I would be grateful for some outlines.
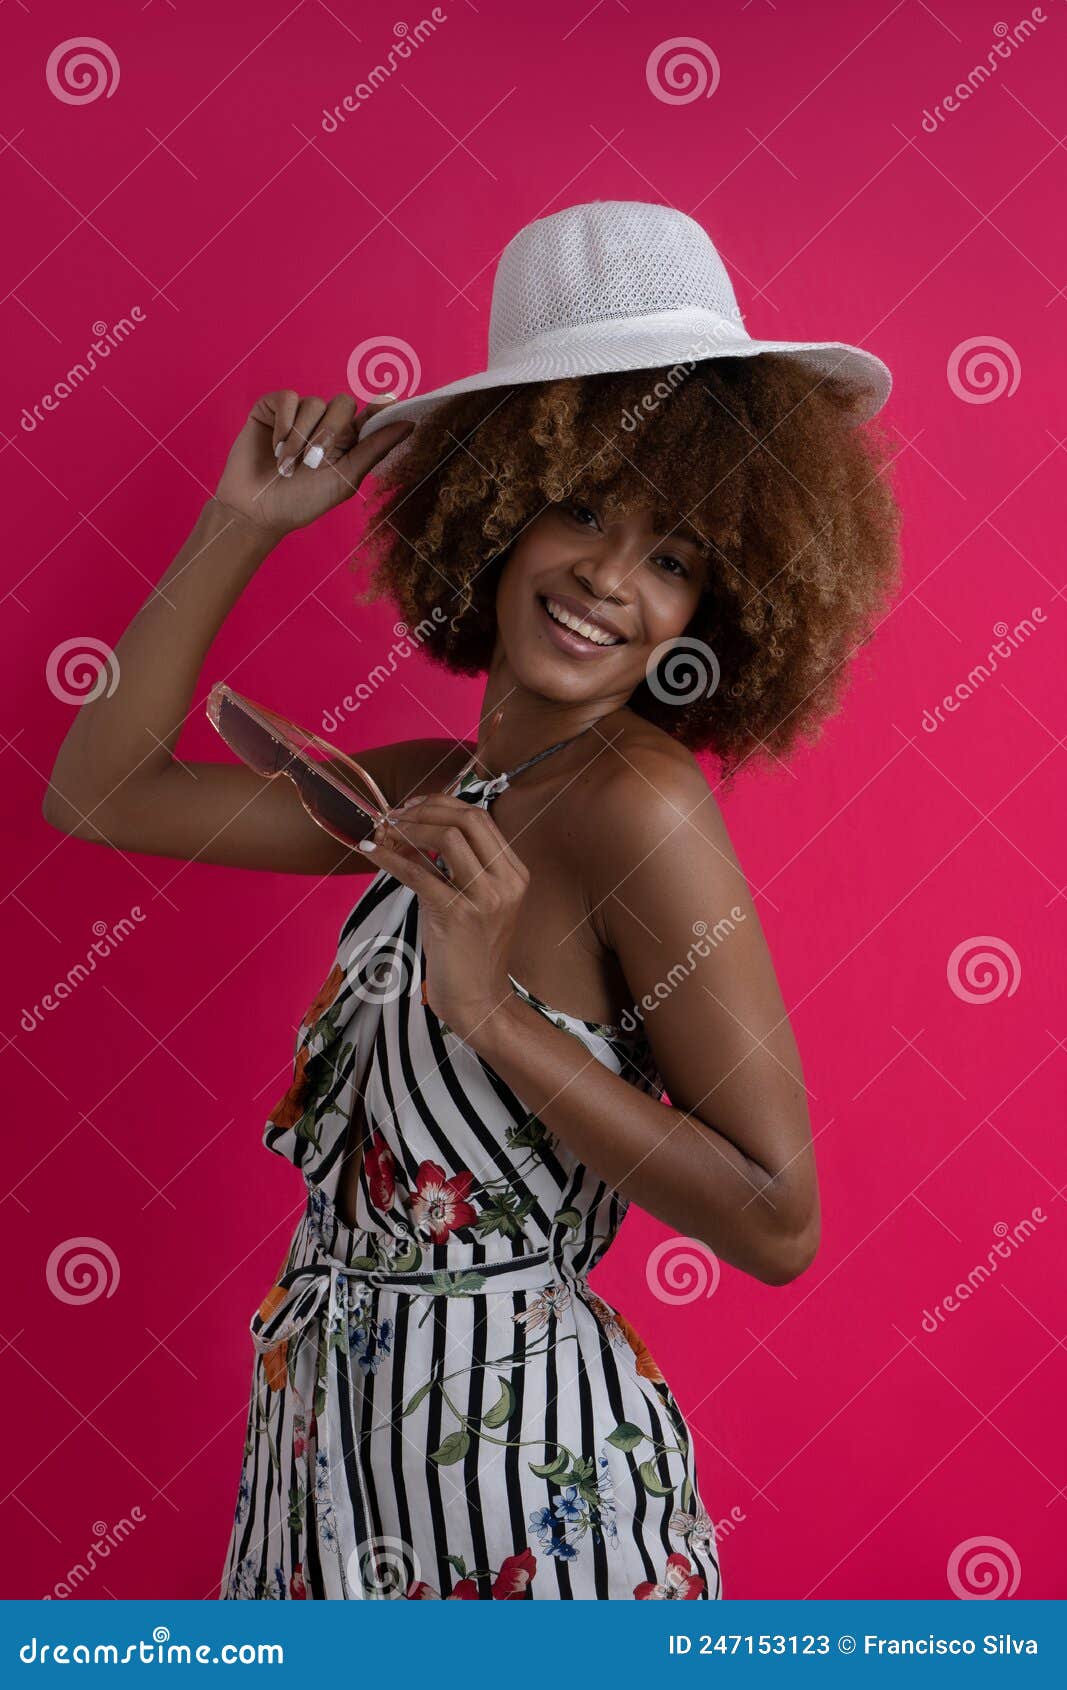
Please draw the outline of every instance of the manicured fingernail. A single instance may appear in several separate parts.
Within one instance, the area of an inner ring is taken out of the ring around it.
[[[284,449],[285,442],[283,438],[274,446],[274,453],[276,460],[277,460]]]
[[[284,459],[279,466],[279,474],[285,477],[292,476],[295,462],[295,458],[291,456]]]
[[[303,461],[306,467],[313,469],[317,468],[322,461],[324,454],[324,448],[319,444],[315,444],[307,449],[304,455]]]
[[[381,402],[395,401],[397,397],[396,393],[390,390],[380,396],[381,398]]]
[[[358,847],[361,851],[368,852],[377,848],[377,842],[373,839],[366,839],[358,842]]]

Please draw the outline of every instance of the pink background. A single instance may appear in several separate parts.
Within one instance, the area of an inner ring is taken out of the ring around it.
[[[79,1591],[87,1597],[214,1596],[231,1523],[253,1357],[246,1325],[281,1260],[303,1198],[298,1176],[259,1145],[263,1119],[286,1085],[296,1021],[329,968],[338,927],[364,883],[256,874],[109,851],[48,829],[39,801],[73,710],[47,684],[48,657],[65,640],[116,641],[185,538],[256,395],[280,384],[327,395],[344,388],[349,354],[366,337],[398,336],[417,350],[425,389],[481,366],[495,256],[524,221],[596,197],[667,201],[702,220],[722,246],[752,332],[865,343],[887,360],[898,383],[887,410],[906,515],[904,591],[856,669],[845,710],[789,769],[740,780],[725,813],[769,939],[810,1085],[825,1221],[817,1264],[791,1287],[770,1289],[726,1268],[714,1296],[674,1306],[646,1286],[645,1259],[667,1229],[635,1209],[595,1284],[647,1337],[695,1431],[704,1496],[719,1522],[728,1597],[947,1597],[962,1544],[993,1539],[1018,1597],[1067,1597],[1064,1300],[1064,1029],[1062,521],[1067,156],[1057,140],[1067,36],[1062,6],[931,134],[921,119],[991,48],[1001,8],[954,1],[699,9],[647,3],[449,6],[437,33],[333,135],[320,120],[389,51],[398,8],[187,4],[100,15],[69,5],[3,12],[5,220],[3,490],[7,519],[5,814],[6,957],[0,1014],[7,1049],[5,1399],[12,1416],[2,1519],[7,1596],[42,1596],[134,1507],[145,1521]],[[243,597],[208,657],[180,755],[219,755],[201,700],[220,677],[312,724],[363,679],[393,635],[389,608],[354,609],[347,559],[362,518],[358,499],[284,545]],[[480,689],[411,661],[340,736],[352,749],[405,735],[471,732]],[[101,32],[122,70],[114,97],[69,106],[48,91],[44,64],[56,44]],[[644,66],[658,43],[700,29],[722,73],[713,97],[671,105],[649,91]],[[56,1245],[84,1235],[104,1241],[121,1270],[113,1293],[74,1307],[48,1290],[45,1264]],[[146,319],[101,369],[29,434],[21,415],[134,304]],[[952,390],[946,366],[961,342],[996,336],[1018,389],[980,404]],[[146,919],[72,996],[28,1034],[19,1020],[134,905]],[[949,956],[975,935],[995,940],[1014,986],[968,1003],[948,984]],[[929,1333],[922,1319],[1036,1205],[1046,1218],[976,1294]],[[1038,607],[1045,619],[934,733],[921,723],[1010,627]]]

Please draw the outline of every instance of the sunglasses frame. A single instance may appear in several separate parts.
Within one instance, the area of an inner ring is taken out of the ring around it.
[[[319,827],[341,843],[354,848],[359,841],[328,825],[310,806],[291,766],[266,773],[255,768],[230,741],[221,724],[223,705],[233,708],[255,727],[264,732],[296,762],[310,769],[363,816],[370,816],[375,823],[385,820],[391,806],[372,776],[354,759],[324,738],[238,693],[220,681],[211,688],[205,706],[209,720],[231,750],[263,779],[271,780],[283,777],[291,780],[306,812]],[[316,745],[343,766],[353,771],[373,795],[374,803],[367,803],[325,763],[306,754],[308,745]],[[459,781],[476,766],[479,757],[475,752],[455,778]]]

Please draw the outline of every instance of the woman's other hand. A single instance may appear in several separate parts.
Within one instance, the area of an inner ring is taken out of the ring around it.
[[[387,400],[366,406],[357,416],[354,398],[338,394],[328,403],[317,397],[303,397],[292,390],[279,390],[258,398],[233,446],[215,494],[217,501],[277,538],[307,525],[354,494],[368,470],[415,426],[407,421],[383,427],[362,444],[357,437],[366,421],[393,401]]]

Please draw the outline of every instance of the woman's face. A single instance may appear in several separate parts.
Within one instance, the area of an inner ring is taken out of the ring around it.
[[[596,510],[581,502],[550,505],[522,532],[505,564],[497,591],[497,645],[493,665],[506,661],[513,683],[558,702],[609,701],[621,707],[645,677],[647,661],[658,645],[684,632],[695,611],[706,578],[707,560],[697,543],[677,534],[667,537],[651,528],[645,509],[605,526]]]

